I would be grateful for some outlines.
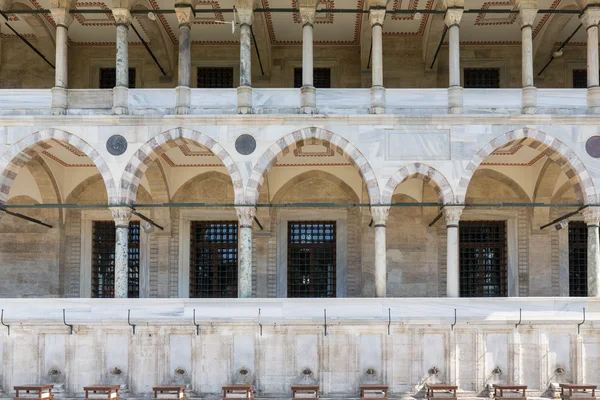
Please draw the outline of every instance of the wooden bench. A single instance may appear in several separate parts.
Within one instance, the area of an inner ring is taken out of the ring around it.
[[[493,384],[494,392],[494,397],[496,400],[500,399],[521,400],[526,400],[526,393],[527,385],[497,384]],[[520,397],[504,396],[504,390],[513,393],[522,394],[522,396]],[[497,394],[499,390],[499,395]]]
[[[457,396],[456,397],[456,392],[459,387],[454,385],[440,384],[427,384],[427,398],[430,399],[439,398],[456,400]],[[436,391],[438,393],[443,393],[452,394],[452,396],[435,396]]]
[[[82,388],[85,392],[85,399],[98,399],[119,400],[119,393],[120,385],[93,385]],[[89,397],[91,393],[92,397]]]
[[[559,385],[561,389],[561,398],[567,400],[571,399],[574,394],[590,394],[591,398],[595,399],[595,391],[598,387],[595,385],[583,384],[579,384],[561,383]],[[568,395],[565,394],[565,390],[568,390]],[[575,396],[578,397],[588,397],[586,396]]]
[[[181,400],[185,399],[185,391],[186,385],[165,385],[161,386],[157,386],[153,387],[154,394],[154,398],[157,399],[159,395],[165,395],[160,397],[162,398],[177,399]]]
[[[15,400],[24,399],[29,399],[33,398],[40,399],[49,400],[53,399],[52,388],[53,390],[53,385],[26,384],[27,385],[14,386],[15,394]],[[25,392],[25,397],[20,397],[20,392]]]
[[[223,394],[223,399],[237,398],[252,399],[253,397],[252,385],[240,384],[230,385],[222,386]]]
[[[301,398],[307,400],[319,400],[319,385],[291,385],[292,395],[292,399]],[[297,394],[306,395],[306,397],[302,396],[298,397]]]
[[[369,384],[365,384],[360,386],[360,394],[361,400],[374,398],[379,399],[383,399],[387,400],[388,385]],[[380,396],[373,396],[365,397],[366,394],[378,395]]]

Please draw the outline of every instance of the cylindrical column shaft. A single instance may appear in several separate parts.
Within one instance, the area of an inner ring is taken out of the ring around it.
[[[386,242],[386,224],[375,224],[375,281],[376,297],[386,297],[387,287],[387,266],[386,259],[387,255]]]
[[[117,31],[116,39],[117,43],[116,62],[116,86],[128,88],[129,86],[128,47],[128,38],[129,26],[125,23],[117,23],[116,31]]]
[[[446,291],[447,297],[459,297],[459,246],[458,227],[457,223],[452,225],[447,225],[447,287]]]
[[[372,27],[372,86],[383,86],[383,61],[382,36],[382,28],[381,24],[374,24]]]
[[[252,225],[240,225],[239,240],[239,256],[238,279],[238,298],[248,298],[252,297]]]
[[[313,70],[314,66],[313,61],[313,24],[306,23],[303,27],[303,54],[302,63],[303,67],[302,72],[302,85],[313,87]]]
[[[65,90],[68,86],[68,34],[67,36],[68,28],[64,25],[57,25],[56,32],[56,50],[55,73],[55,87],[64,88]]]
[[[521,28],[522,40],[522,84],[523,88],[530,87],[534,86],[533,65],[533,60],[532,25],[525,25]]]
[[[599,83],[599,58],[598,47],[599,43],[598,38],[598,25],[590,25],[587,29],[587,87],[589,88],[598,87]]]
[[[244,86],[249,87],[251,86],[251,26],[247,24],[241,24],[240,29],[240,86]]]
[[[190,87],[191,77],[191,30],[189,24],[180,24],[179,49],[178,79],[178,86]]]
[[[115,298],[128,298],[128,247],[129,225],[126,225],[116,225],[116,236],[115,259]]]
[[[449,87],[461,87],[460,76],[460,56],[459,33],[459,24],[453,24],[448,28],[449,32]]]
[[[600,297],[600,264],[599,225],[597,221],[592,223],[588,223],[587,263],[588,277],[588,297]]]

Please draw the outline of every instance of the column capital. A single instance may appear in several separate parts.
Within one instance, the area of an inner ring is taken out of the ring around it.
[[[458,226],[464,207],[462,206],[449,206],[445,208],[444,209],[444,216],[446,221],[446,225],[449,226]]]
[[[519,7],[519,12],[518,21],[521,28],[528,26],[532,26],[537,15],[538,11],[537,7],[534,8],[529,6],[536,6],[535,4],[527,3],[522,3]]]
[[[110,207],[114,221],[116,226],[128,226],[132,215],[132,209],[128,207]]]
[[[452,8],[448,8],[444,16],[444,21],[446,25],[446,26],[450,27],[454,25],[459,25],[464,11],[465,10],[461,7],[456,7]]]
[[[581,17],[581,21],[586,29],[592,26],[597,26],[600,22],[600,4],[592,4],[587,6],[584,11]]]
[[[177,1],[175,4],[175,10],[176,16],[180,25],[190,25],[195,17],[196,16],[195,11],[196,0],[189,0],[187,1]]]
[[[303,26],[308,24],[309,25],[313,25],[315,20],[316,14],[316,10],[314,7],[310,6],[300,6],[299,9],[299,13],[301,21]]]
[[[251,26],[253,23],[254,12],[252,7],[236,7],[236,11],[241,25],[247,25]]]
[[[68,29],[73,21],[73,17],[70,13],[68,8],[50,8],[51,14],[57,26],[63,26]]]
[[[241,227],[252,227],[253,221],[256,214],[256,206],[237,206],[235,207],[239,222]]]
[[[580,212],[583,216],[585,221],[587,225],[599,224],[600,222],[600,207],[588,207],[586,208]]]
[[[384,9],[373,9],[373,8],[369,10],[369,20],[371,27],[375,25],[379,25],[383,26],[383,25],[385,18],[386,10]]]
[[[121,24],[129,26],[132,20],[132,17],[129,9],[125,8],[113,8],[112,10],[113,16],[117,25]]]
[[[372,207],[370,208],[371,216],[372,216],[375,227],[380,226],[385,226],[388,220],[390,207],[386,206],[380,206],[382,207],[377,206],[379,207]]]

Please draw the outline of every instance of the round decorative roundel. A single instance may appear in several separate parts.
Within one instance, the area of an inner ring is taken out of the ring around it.
[[[108,140],[106,145],[108,152],[112,155],[117,156],[122,155],[126,151],[128,146],[127,141],[123,136],[119,135],[112,135]]]
[[[256,148],[256,141],[254,137],[248,134],[242,134],[236,139],[235,143],[235,147],[238,153],[244,155],[248,155],[254,152]]]
[[[586,150],[589,155],[594,158],[600,158],[600,136],[592,136],[587,140],[586,145]]]

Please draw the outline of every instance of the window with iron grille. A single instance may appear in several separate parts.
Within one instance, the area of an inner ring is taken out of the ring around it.
[[[331,68],[313,68],[313,86],[316,88],[331,88]],[[302,68],[294,68],[294,88],[301,88],[303,83],[302,74]]]
[[[587,250],[588,230],[585,222],[575,221],[569,223],[568,230],[569,228],[569,296],[576,297],[585,297],[588,295],[587,286]]]
[[[288,297],[336,297],[336,221],[318,221],[316,222],[288,222],[288,269],[287,273],[288,279]]]
[[[460,297],[500,297],[507,296],[507,266],[506,221],[462,221],[459,225],[460,269]]]
[[[199,88],[233,88],[233,68],[223,67],[201,67],[197,69],[197,80]]]
[[[500,88],[500,72],[499,68],[464,68],[464,88]]]
[[[237,297],[238,274],[237,276],[238,232],[238,221],[192,221],[190,225],[190,298],[233,298]]]
[[[100,68],[99,73],[99,89],[113,89],[116,85],[116,68]],[[129,68],[128,72],[129,88],[135,88],[136,76],[136,72],[135,68]]]
[[[92,297],[97,298],[114,298],[114,291],[115,248],[116,240],[116,230],[114,221],[93,221],[92,246]],[[139,278],[140,256],[140,225],[138,221],[134,221],[129,223],[128,258],[128,298],[139,298]]]
[[[587,70],[585,69],[572,69],[572,74],[573,88],[587,88]]]

